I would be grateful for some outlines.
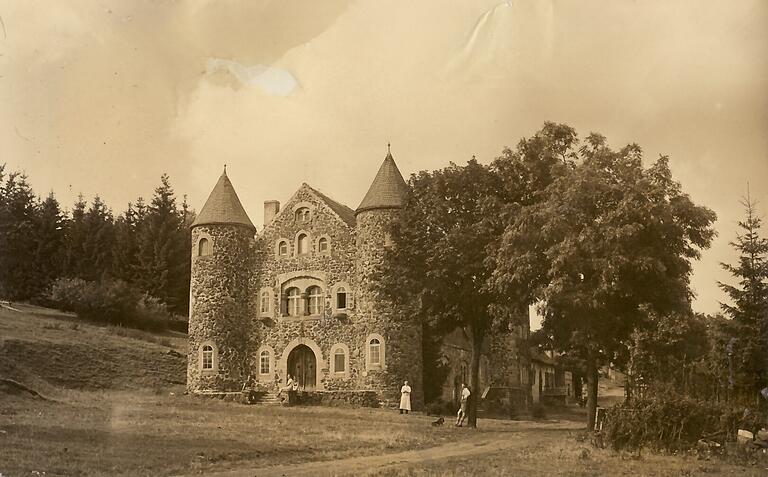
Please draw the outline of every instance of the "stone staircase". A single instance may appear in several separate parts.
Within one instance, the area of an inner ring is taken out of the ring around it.
[[[282,403],[276,392],[270,392],[253,392],[250,399],[249,404],[264,405],[281,405]]]

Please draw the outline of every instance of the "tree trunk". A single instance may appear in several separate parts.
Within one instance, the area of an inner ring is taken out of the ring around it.
[[[475,327],[469,327],[472,344],[470,367],[470,389],[471,393],[468,404],[468,427],[473,428],[477,428],[477,411],[481,393],[479,386],[479,369],[481,349],[482,348],[483,334],[479,332]]]
[[[589,431],[594,430],[597,405],[598,385],[598,371],[595,358],[593,357],[589,357],[586,364],[587,384],[587,403],[588,423],[587,430]]]

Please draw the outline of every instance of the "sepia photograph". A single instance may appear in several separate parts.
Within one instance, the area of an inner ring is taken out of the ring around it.
[[[638,477],[768,477],[768,0],[0,0],[0,477],[138,476],[157,477],[403,476]]]

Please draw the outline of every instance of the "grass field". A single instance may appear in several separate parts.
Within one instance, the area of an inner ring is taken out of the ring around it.
[[[231,471],[227,476],[284,475],[458,476],[463,475],[585,476],[612,475],[662,476],[695,475],[768,475],[766,468],[697,460],[692,456],[661,456],[644,453],[640,458],[599,450],[577,440],[583,409],[549,414],[550,422],[481,420],[477,430],[430,426],[431,417],[417,415],[402,416],[392,410],[249,406],[183,395],[185,337],[170,333],[158,335],[98,326],[80,321],[76,317],[36,307],[18,306],[18,312],[0,308],[0,473],[3,477],[36,475],[57,476],[112,475],[136,476],[205,475]]]

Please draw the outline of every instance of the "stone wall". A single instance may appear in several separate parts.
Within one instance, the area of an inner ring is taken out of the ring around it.
[[[385,256],[385,248],[388,244],[388,232],[391,224],[398,220],[400,211],[396,209],[374,210],[362,211],[357,217],[357,265],[359,304],[357,315],[363,318],[370,329],[379,329],[386,342],[385,369],[366,371],[361,378],[365,387],[379,390],[385,405],[397,405],[400,395],[399,391],[404,380],[408,380],[412,388],[412,405],[415,410],[423,407],[423,402],[422,327],[420,322],[376,292],[373,282],[373,274]]]
[[[248,227],[233,225],[207,225],[194,227],[192,231],[193,249],[190,295],[189,341],[187,386],[189,391],[196,392],[205,390],[226,391],[239,391],[249,372],[249,358],[247,351],[258,338],[251,326],[251,311],[249,305],[249,274],[254,240],[252,231]],[[206,371],[201,369],[201,347],[210,343],[215,349],[214,370]],[[197,256],[197,243],[202,237],[211,241],[211,255]]]

